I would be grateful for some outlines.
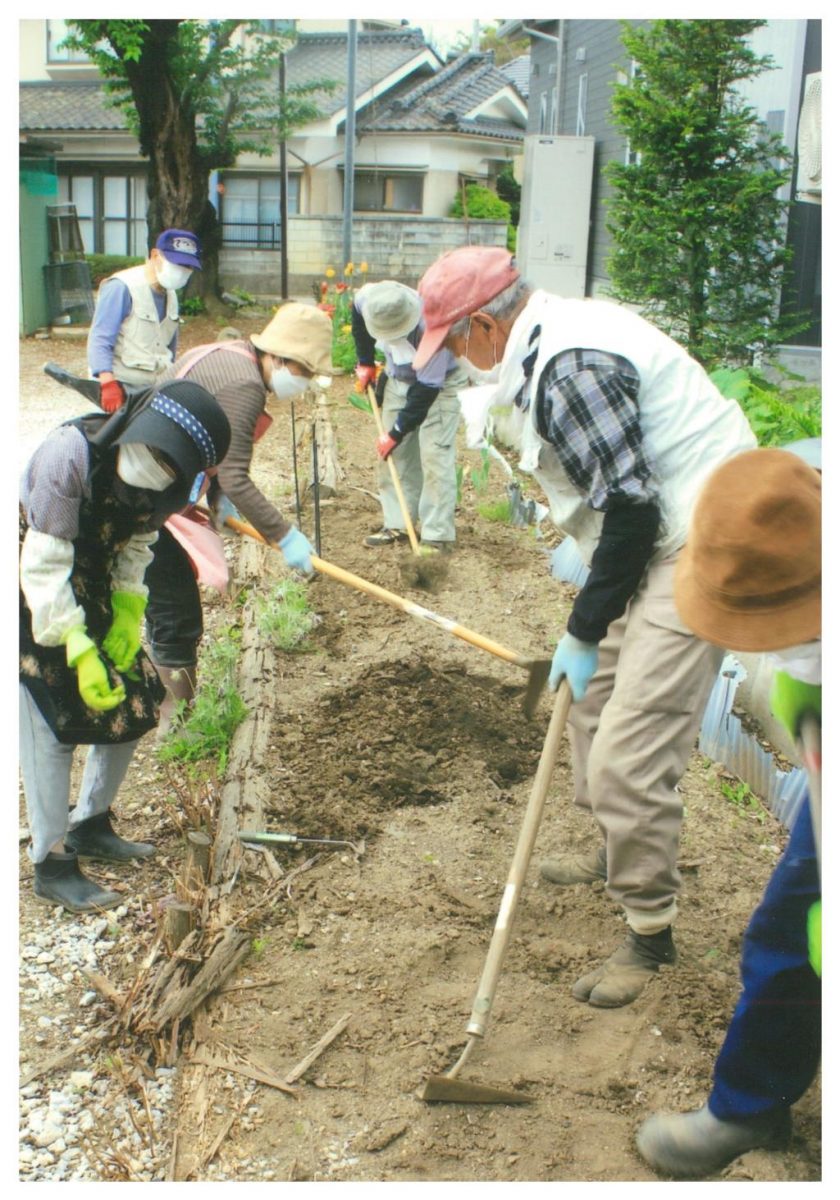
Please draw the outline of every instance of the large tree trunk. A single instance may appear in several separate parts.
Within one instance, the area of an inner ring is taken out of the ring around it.
[[[151,170],[148,233],[150,248],[162,229],[173,227],[192,230],[202,242],[202,269],[191,288],[204,296],[218,293],[218,257],[221,233],[215,210],[209,200],[209,167],[198,144],[196,114],[178,90],[168,63],[178,34],[179,20],[149,20],[150,29],[138,61],[124,63],[139,121],[140,151],[149,158]]]

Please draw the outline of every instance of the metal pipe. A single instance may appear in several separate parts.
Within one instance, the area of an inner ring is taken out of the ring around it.
[[[346,102],[345,137],[344,204],[343,239],[343,259],[344,265],[352,261],[352,231],[354,188],[354,178],[356,75],[357,20],[349,19],[348,27],[347,97]]]

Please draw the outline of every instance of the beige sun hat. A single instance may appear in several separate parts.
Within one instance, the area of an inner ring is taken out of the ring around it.
[[[332,323],[326,313],[312,305],[295,302],[290,302],[281,306],[268,324],[260,333],[251,335],[251,342],[260,350],[280,358],[288,359],[301,364],[316,375],[332,375]]]
[[[421,301],[416,291],[408,286],[393,280],[385,280],[364,285],[357,293],[356,301],[367,328],[372,337],[383,342],[392,342],[404,338],[416,328],[420,319],[422,308]]]
[[[687,541],[677,561],[674,584],[675,604],[684,623],[702,639],[727,649],[756,652],[786,648],[821,637],[821,473],[785,449],[763,448],[735,455],[710,474],[696,502]]]

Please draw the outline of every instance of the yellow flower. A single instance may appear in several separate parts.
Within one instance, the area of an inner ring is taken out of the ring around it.
[[[325,274],[327,278],[333,278],[337,272],[331,267],[325,269]]]
[[[344,269],[344,275],[351,275],[354,270],[354,265],[352,262],[348,262]]]
[[[345,334],[351,332],[352,326],[349,324],[344,324],[341,328],[341,332]]]
[[[369,268],[367,262],[363,262],[359,264],[359,272],[363,274],[367,273]]]

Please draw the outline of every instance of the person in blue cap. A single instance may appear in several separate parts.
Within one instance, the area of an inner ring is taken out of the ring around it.
[[[135,388],[152,386],[176,358],[177,349],[179,307],[177,293],[188,281],[193,270],[201,270],[200,241],[193,232],[177,229],[166,229],[158,236],[146,262],[117,272],[105,279],[100,286],[87,344],[88,368],[92,377],[101,383],[101,405],[106,412],[112,413],[125,402],[125,384]]]

